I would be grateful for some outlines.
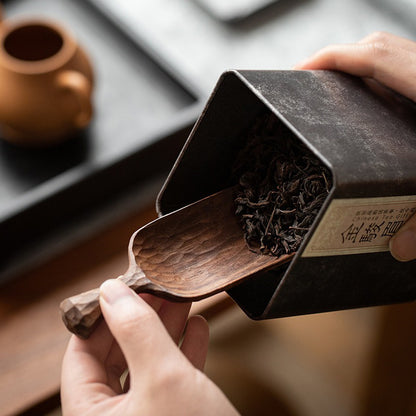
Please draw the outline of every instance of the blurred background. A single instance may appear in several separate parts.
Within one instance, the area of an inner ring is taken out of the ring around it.
[[[158,50],[170,64],[190,79],[208,95],[219,76],[226,69],[232,68],[247,69],[288,69],[320,48],[332,43],[355,42],[373,31],[380,30],[390,31],[399,35],[410,37],[414,36],[414,20],[416,16],[416,6],[412,0],[353,0],[346,2],[337,0],[232,0],[225,2],[218,0],[178,0],[174,1],[158,0],[151,2],[137,2],[133,0],[123,0],[116,3],[106,0],[92,0],[94,4],[106,6],[111,14],[121,20],[132,32],[141,36],[150,44],[157,45]]]
[[[154,205],[157,194],[221,73],[227,69],[288,69],[321,48],[331,43],[355,42],[374,31],[387,31],[416,40],[416,0],[117,0],[8,0],[3,2],[3,19],[17,19],[29,16],[49,17],[68,27],[90,55],[96,75],[94,90],[94,117],[89,127],[62,144],[46,149],[22,148],[0,140],[0,378],[0,414],[59,414],[59,380],[60,362],[68,337],[57,312],[59,302],[65,297],[96,286],[106,278],[121,274],[126,266],[126,245],[132,232],[156,216]],[[224,294],[195,305],[195,312],[206,314],[211,326],[212,338],[206,372],[226,393],[242,414],[299,416],[416,415],[415,386],[416,309],[414,305],[397,305],[259,322],[250,321]]]

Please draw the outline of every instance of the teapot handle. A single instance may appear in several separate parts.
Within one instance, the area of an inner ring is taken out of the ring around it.
[[[64,90],[69,90],[76,96],[79,106],[79,111],[74,118],[73,123],[75,127],[80,129],[86,127],[91,119],[93,112],[91,99],[92,87],[91,82],[83,74],[78,71],[72,70],[63,70],[57,77],[57,84]]]

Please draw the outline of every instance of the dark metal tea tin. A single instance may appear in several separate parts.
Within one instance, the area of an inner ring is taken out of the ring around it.
[[[312,227],[292,261],[282,268],[254,276],[229,290],[229,294],[251,318],[262,319],[409,301],[416,299],[416,262],[400,263],[388,253],[388,240],[416,210],[416,104],[372,81],[329,71],[229,71],[222,75],[173,168],[158,198],[158,211],[162,215],[175,210],[233,184],[230,180],[232,166],[238,152],[244,144],[242,139],[256,117],[268,109],[332,171],[334,185]]]

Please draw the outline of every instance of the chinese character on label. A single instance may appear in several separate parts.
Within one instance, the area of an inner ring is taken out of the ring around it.
[[[365,229],[359,240],[359,242],[371,242],[376,238],[377,238],[380,232],[381,228],[384,224],[384,220],[382,223],[378,224],[374,223],[370,223]]]
[[[342,239],[342,243],[344,243],[348,241],[355,243],[358,235],[360,231],[364,225],[364,223],[360,223],[362,224],[358,226],[356,226],[353,222],[345,231],[341,233]]]
[[[385,227],[382,233],[382,236],[388,236],[390,237],[394,235],[400,228],[404,223],[404,221],[389,221]]]
[[[389,252],[389,241],[416,211],[416,195],[404,195],[400,196],[359,198],[334,199],[323,216],[319,224],[314,231],[302,254],[303,257],[313,257],[347,255],[354,254],[385,252]]]

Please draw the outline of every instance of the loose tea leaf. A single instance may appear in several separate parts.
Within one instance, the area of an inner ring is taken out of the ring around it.
[[[252,251],[263,254],[278,256],[294,252],[298,249],[327,196],[332,186],[332,176],[327,167],[302,144],[286,126],[270,113],[257,118],[253,126],[247,133],[246,144],[238,156],[233,171],[239,182],[238,190],[235,198],[236,214],[241,220],[247,245]]]

